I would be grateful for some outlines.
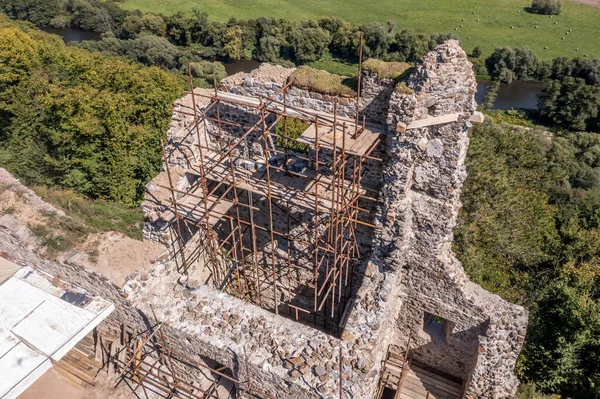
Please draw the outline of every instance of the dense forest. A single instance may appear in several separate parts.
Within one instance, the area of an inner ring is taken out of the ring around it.
[[[332,18],[300,22],[262,18],[255,20],[232,20],[225,24],[210,21],[203,12],[165,16],[124,11],[110,1],[84,0],[0,0],[0,9],[13,18],[32,22],[12,22],[0,16],[0,163],[28,183],[74,189],[82,195],[136,205],[140,200],[144,184],[157,173],[160,163],[159,139],[165,134],[169,119],[169,105],[183,90],[181,73],[189,62],[195,77],[207,84],[226,75],[221,64],[206,60],[207,56],[228,59],[250,58],[290,65],[334,58],[347,63],[355,63],[360,33],[365,37],[365,56],[392,61],[413,62],[453,34],[424,35],[397,29],[390,23],[354,25]],[[531,313],[530,328],[518,370],[521,380],[542,391],[578,398],[600,398],[600,300],[598,292],[600,273],[600,135],[600,60],[558,58],[544,62],[528,49],[499,48],[485,60],[476,47],[470,52],[476,73],[495,79],[483,108],[490,107],[499,83],[521,79],[538,79],[548,82],[534,120],[546,126],[534,125],[531,117],[517,112],[489,112],[486,123],[473,127],[467,160],[468,176],[462,198],[464,204],[455,233],[454,249],[472,279],[505,298],[526,306]],[[39,26],[70,27],[103,32],[103,40],[66,47],[57,37],[37,31],[32,24]]]
[[[159,171],[161,163],[159,139],[165,135],[170,119],[169,105],[184,91],[180,78],[155,67],[145,67],[127,60],[89,52],[79,48],[64,45],[58,37],[44,33],[29,24],[11,22],[0,13],[0,164],[30,184],[56,186],[72,189],[81,194],[95,198],[102,198],[133,205],[141,201],[145,184]]]

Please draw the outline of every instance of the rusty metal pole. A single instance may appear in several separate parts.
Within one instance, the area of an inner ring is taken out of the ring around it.
[[[173,184],[169,166],[164,145],[162,138],[160,140],[163,158],[165,164],[165,168],[167,173],[171,195],[173,200],[175,217],[177,222],[177,227],[178,239],[183,266],[183,271],[187,273],[187,264],[185,256],[185,247],[183,243],[179,216]]]
[[[278,294],[277,285],[277,277],[275,261],[275,246],[273,230],[273,212],[271,188],[270,163],[269,160],[268,134],[265,113],[264,107],[261,106],[261,118],[263,126],[263,133],[264,151],[266,167],[267,183],[267,193],[269,205],[269,227],[271,246],[271,257],[273,280],[275,314],[279,315],[277,292]]]
[[[219,147],[220,151],[223,151],[222,129],[221,123],[220,110],[220,101],[218,97],[217,85],[216,84],[216,80],[214,77],[213,81],[214,89],[214,93],[216,104],[216,112],[218,127],[218,131]]]
[[[200,156],[200,174],[201,186],[203,193],[203,201],[205,212],[206,224],[206,228],[208,239],[208,243],[213,271],[214,280],[218,278],[218,268],[217,266],[218,262],[217,255],[213,246],[215,238],[208,217],[209,208],[208,203],[208,197],[207,195],[208,191],[206,183],[206,177],[204,167],[204,159],[202,150],[200,133],[197,115],[197,112],[193,82],[190,65],[188,63],[188,74],[192,100],[192,103],[194,111],[194,121],[198,143],[198,148]]]
[[[359,111],[360,107],[361,87],[362,68],[363,48],[363,35],[361,31],[360,35],[359,48],[359,62],[358,66],[357,89],[356,112],[355,131],[353,136],[353,140],[357,138],[359,133]]]
[[[315,119],[315,204],[315,218],[314,241],[314,264],[313,277],[315,286],[315,290],[314,292],[315,296],[314,301],[314,312],[316,313],[317,309],[318,299],[318,270],[319,266],[318,257],[319,240],[318,235],[318,210],[319,212],[318,201],[319,198],[318,191],[319,157],[319,120],[318,115]]]

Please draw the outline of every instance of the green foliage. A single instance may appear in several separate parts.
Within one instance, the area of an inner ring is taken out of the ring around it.
[[[0,53],[4,61],[0,70],[0,111],[2,121],[0,139],[0,164],[28,183],[70,188],[83,195],[134,205],[141,200],[144,186],[159,170],[161,162],[159,140],[167,129],[170,118],[169,105],[183,91],[178,79],[156,68],[145,68],[120,59],[89,52],[79,48],[65,46],[53,36],[34,31],[26,32],[15,24],[3,23],[0,28]]]
[[[400,94],[409,95],[414,94],[414,90],[407,86],[406,82],[400,82],[396,85],[395,89],[396,93]]]
[[[190,63],[190,69],[192,73],[193,77],[197,78],[203,81],[203,86],[212,87],[215,80],[217,84],[227,75],[223,64],[219,62],[200,61]]]
[[[519,48],[515,49],[509,48],[497,48],[486,61],[490,75],[494,78],[506,83],[510,83],[515,80],[535,78],[540,61],[534,52],[526,48]]]
[[[348,76],[356,76],[358,69],[358,65],[353,63],[345,62],[341,60],[332,58],[331,54],[328,53],[320,60],[308,63],[308,66],[314,69],[318,69],[326,71],[333,74]]]
[[[362,63],[362,68],[367,71],[375,73],[381,78],[395,79],[405,74],[410,73],[412,65],[407,63],[401,62],[387,62],[372,58]]]
[[[500,86],[500,80],[493,80],[490,84],[486,90],[483,101],[482,105],[483,109],[489,110],[492,109],[497,97]]]
[[[509,300],[525,305],[531,313],[527,339],[518,366],[519,376],[526,384],[519,393],[520,398],[547,398],[536,390],[577,398],[597,398],[600,370],[597,360],[600,352],[600,298],[598,289],[600,280],[600,136],[591,133],[561,134],[556,136],[540,130],[526,130],[509,125],[496,125],[489,117],[486,122],[473,128],[467,162],[468,175],[462,199],[464,206],[460,213],[455,235],[454,249],[465,268],[474,281]],[[504,120],[523,119],[522,115],[504,115]]]
[[[516,394],[518,399],[559,399],[559,396],[555,395],[546,395],[538,392],[534,384],[531,383],[527,384],[521,384]]]
[[[471,55],[473,58],[477,58],[481,57],[481,50],[479,46],[475,46],[473,50],[471,54]]]
[[[562,9],[562,0],[533,0],[531,6],[531,10],[535,13],[539,14],[552,15],[557,15],[561,13]]]
[[[597,118],[600,105],[600,86],[587,85],[584,79],[566,76],[558,80],[552,80],[539,98],[539,109],[541,116],[562,127],[573,130],[584,130],[588,127],[591,131],[599,129]]]
[[[474,126],[471,133],[472,139],[466,164],[469,174],[463,193],[463,209],[459,226],[455,234],[455,242],[457,253],[469,275],[485,287],[512,301],[523,303],[529,275],[541,264],[550,261],[553,250],[557,244],[558,236],[553,226],[556,208],[549,203],[548,189],[556,183],[556,177],[549,173],[546,155],[549,139],[542,133],[525,131],[521,129],[498,126],[486,118],[485,124]]]
[[[237,26],[235,26],[227,29],[227,30],[223,39],[224,43],[224,49],[226,53],[227,58],[234,60],[238,60],[242,57],[243,45],[243,32],[241,28]]]
[[[309,127],[308,123],[299,119],[289,118],[285,118],[276,123],[276,134],[277,132],[276,144],[279,148],[288,151],[304,154],[308,154],[309,146],[306,144],[300,143],[295,140]]]
[[[294,86],[307,90],[329,95],[336,95],[346,97],[351,97],[356,96],[356,92],[350,85],[356,81],[347,77],[333,74],[321,70],[317,70],[307,66],[302,66],[293,71],[289,78],[289,79],[294,81]]]
[[[33,189],[38,196],[62,210],[70,217],[81,224],[86,226],[87,230],[94,232],[102,232],[115,231],[120,232],[134,239],[141,240],[142,236],[143,212],[139,206],[132,207],[113,202],[101,200],[91,200],[78,195],[73,190],[61,190],[38,186],[34,186]]]
[[[327,31],[321,28],[313,21],[306,21],[301,24],[292,32],[290,40],[293,47],[296,60],[301,63],[304,63],[318,60],[322,58],[327,50],[331,41],[331,36]]]
[[[11,18],[25,20],[29,21],[39,26],[49,25],[51,20],[63,10],[63,0],[22,0],[18,1],[10,0],[0,0],[0,12],[3,12]]]
[[[387,52],[390,43],[393,37],[393,31],[396,24],[390,21],[387,25],[377,22],[372,22],[365,25],[361,30],[362,30],[364,42],[363,53],[365,57],[383,57]]]
[[[225,23],[232,18],[253,19],[267,16],[274,19],[284,18],[299,21],[328,17],[349,22],[353,30],[360,25],[391,20],[399,27],[427,35],[437,32],[451,32],[461,37],[463,46],[471,50],[475,44],[480,46],[484,57],[489,56],[496,47],[520,47],[527,46],[543,58],[549,60],[560,55],[572,57],[589,54],[590,58],[600,57],[600,41],[592,39],[600,37],[600,9],[582,5],[572,1],[564,1],[560,19],[541,18],[539,14],[523,12],[524,7],[530,6],[531,1],[515,0],[489,1],[484,3],[480,0],[462,0],[458,3],[450,0],[426,1],[417,2],[409,0],[380,0],[375,4],[361,0],[336,0],[332,1],[312,0],[256,0],[242,1],[220,0],[192,0],[188,1],[174,0],[128,0],[120,5],[127,10],[139,10],[170,15],[180,11],[189,13],[195,8],[200,8],[209,14],[211,20]],[[331,24],[331,29],[324,27],[333,37],[338,26]],[[570,27],[573,31],[564,41],[560,39]],[[354,63],[357,51],[348,53],[354,58],[345,58]],[[393,59],[399,61],[413,61],[408,59]],[[344,56],[333,51],[335,57]],[[355,40],[353,34],[346,36]]]

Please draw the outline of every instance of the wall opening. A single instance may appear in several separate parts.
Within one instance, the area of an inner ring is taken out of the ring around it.
[[[454,329],[455,323],[437,315],[428,312],[424,312],[423,323],[423,331],[431,338],[432,342],[442,345],[447,345]]]

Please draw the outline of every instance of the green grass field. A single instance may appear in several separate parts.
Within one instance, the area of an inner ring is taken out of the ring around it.
[[[600,8],[595,8],[563,0],[563,10],[562,15],[551,17],[527,13],[524,8],[530,6],[531,0],[420,0],[380,0],[376,2],[360,0],[127,0],[121,7],[131,10],[138,9],[142,11],[170,14],[180,11],[188,12],[195,8],[208,13],[211,19],[224,22],[233,17],[244,19],[264,16],[299,20],[327,16],[335,16],[354,23],[395,20],[399,29],[407,28],[424,33],[447,32],[454,33],[461,37],[463,47],[468,51],[479,45],[484,55],[489,55],[495,47],[504,46],[520,47],[527,46],[545,59],[561,56],[575,57],[587,54],[592,58],[600,58]]]

